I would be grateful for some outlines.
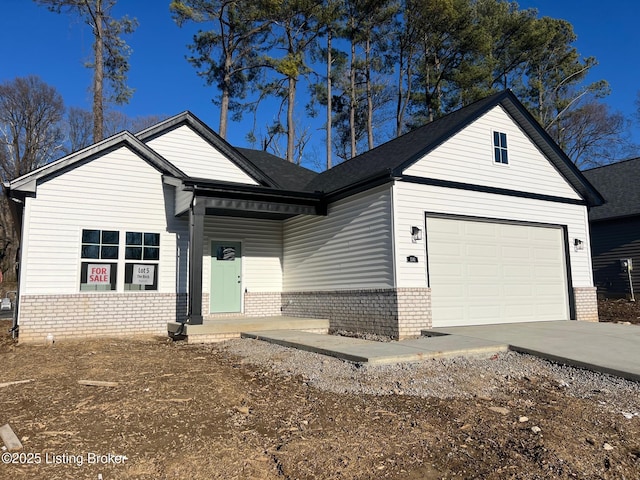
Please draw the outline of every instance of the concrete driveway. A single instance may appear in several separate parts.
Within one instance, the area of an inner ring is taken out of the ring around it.
[[[570,321],[543,322],[439,328],[424,333],[429,334],[443,334],[485,340],[498,343],[508,344],[511,350],[522,352],[562,363],[622,377],[631,380],[640,381],[640,326],[608,323],[597,323]]]

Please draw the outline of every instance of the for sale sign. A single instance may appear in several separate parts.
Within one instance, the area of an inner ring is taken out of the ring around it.
[[[153,285],[154,281],[155,267],[154,265],[149,265],[137,264],[133,266],[132,279],[132,283],[138,285]]]
[[[103,285],[111,283],[110,274],[111,276],[111,265],[107,264],[88,264],[87,280],[87,284],[96,285]]]

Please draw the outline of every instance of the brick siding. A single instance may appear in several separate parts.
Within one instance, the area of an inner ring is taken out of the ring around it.
[[[244,295],[244,315],[252,317],[275,316],[282,314],[282,294],[279,292],[246,292]]]
[[[430,288],[399,288],[394,289],[345,290],[333,291],[289,292],[282,293],[282,314],[291,316],[325,318],[330,320],[331,331],[343,330],[389,336],[396,339],[419,335],[421,330],[431,327]]]
[[[167,336],[167,323],[186,318],[186,294],[179,295],[173,294],[144,292],[146,293],[47,295],[23,295],[20,300],[19,343],[44,343],[48,334],[52,334],[55,340],[75,339],[100,337],[143,336]]]
[[[599,320],[598,314],[597,291],[597,287],[574,287],[574,292],[576,315],[576,320],[583,321],[598,322]]]

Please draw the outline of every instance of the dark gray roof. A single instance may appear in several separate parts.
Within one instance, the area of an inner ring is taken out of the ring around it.
[[[281,189],[295,191],[305,191],[305,187],[318,175],[318,173],[287,161],[269,153],[261,150],[256,150],[244,148],[236,148],[242,155],[268,176],[276,181]]]
[[[381,145],[358,156],[341,163],[322,173],[306,187],[310,190],[316,190],[328,192],[334,192],[367,179],[381,175],[387,172],[391,175],[394,171],[406,164],[416,161],[477,117],[479,112],[485,112],[488,105],[493,103],[501,94],[495,94],[416,129]]]
[[[637,182],[640,177],[640,158],[632,159],[584,171],[585,176],[603,196],[607,200],[605,204],[591,209],[589,217],[593,221],[640,215],[640,187]]]

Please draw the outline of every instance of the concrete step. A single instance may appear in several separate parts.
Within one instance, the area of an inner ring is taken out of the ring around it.
[[[205,319],[202,325],[193,325],[170,322],[168,326],[169,335],[175,337],[186,338],[189,343],[210,343],[235,338],[240,338],[242,333],[248,331],[256,332],[265,331],[296,330],[317,333],[328,333],[329,327],[329,320],[323,319],[282,316],[267,317],[222,317],[215,319]]]

